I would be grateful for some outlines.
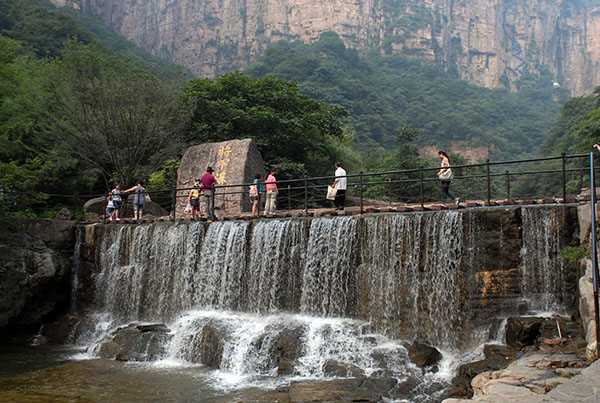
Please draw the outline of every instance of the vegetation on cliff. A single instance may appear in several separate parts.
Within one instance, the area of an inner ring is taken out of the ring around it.
[[[299,42],[290,43],[282,42],[271,48],[257,62],[247,69],[248,74],[257,77],[273,74],[280,78],[299,82],[303,92],[315,98],[346,107],[351,115],[350,121],[356,130],[356,141],[360,149],[371,149],[375,147],[396,148],[395,132],[398,127],[409,126],[417,127],[421,133],[418,144],[444,147],[453,142],[488,148],[493,159],[511,158],[534,155],[554,122],[563,102],[569,97],[568,89],[553,88],[550,74],[538,78],[527,74],[520,80],[518,93],[512,93],[504,89],[487,90],[450,77],[436,64],[400,56],[383,56],[374,54],[362,59],[354,49],[347,49],[336,33],[326,33],[316,42],[309,45]]]

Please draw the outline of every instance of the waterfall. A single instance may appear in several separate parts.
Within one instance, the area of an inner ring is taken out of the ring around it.
[[[96,292],[100,310],[110,312],[122,320],[163,320],[173,317],[183,310],[191,307],[194,302],[196,291],[196,266],[200,264],[202,256],[197,253],[204,235],[204,226],[200,223],[193,224],[132,226],[122,225],[107,231],[99,244],[97,263],[100,270],[95,276]]]
[[[502,310],[506,317],[516,311],[516,303],[526,297],[534,310],[561,312],[565,310],[566,279],[562,260],[558,257],[564,210],[557,208],[511,208],[493,210],[429,212],[413,214],[395,214],[225,222],[158,223],[147,225],[113,225],[97,231],[97,254],[94,278],[96,311],[109,313],[118,324],[133,321],[160,321],[171,324],[188,311],[243,312],[258,315],[296,314],[310,315],[315,319],[347,318],[368,321],[373,330],[394,339],[417,340],[448,350],[477,345],[487,338],[490,317]],[[236,339],[245,340],[254,332],[264,334],[270,325],[259,320],[254,328],[231,328],[242,333]],[[497,270],[516,280],[497,286],[490,270]],[[492,256],[501,251],[513,260],[504,265]],[[205,329],[207,319],[196,319],[191,329]],[[194,362],[196,352],[178,353],[184,359]],[[225,350],[227,356],[243,353]],[[196,334],[185,337],[203,338]]]
[[[71,281],[71,295],[70,308],[71,312],[75,312],[77,309],[78,299],[79,277],[80,266],[81,256],[81,248],[83,237],[84,228],[76,227],[75,229],[76,233],[76,237],[74,249],[72,258]]]
[[[521,280],[521,291],[524,298],[528,300],[531,311],[546,312],[555,312],[561,314],[566,314],[564,304],[568,297],[568,290],[564,263],[558,252],[561,247],[561,231],[565,224],[565,214],[564,209],[531,207],[532,208],[522,208],[522,237],[523,243],[521,251],[521,264],[520,268]]]
[[[458,282],[462,256],[462,239],[463,233],[462,214],[455,212],[437,214],[395,215],[374,217],[366,222],[363,265],[369,303],[365,308],[370,318],[382,328],[389,328],[391,334],[403,334],[409,339],[417,337],[424,341],[438,345],[445,345],[455,342],[461,326],[461,316],[459,302],[460,286]]]
[[[349,305],[356,301],[354,285],[356,277],[356,269],[352,263],[352,258],[356,251],[356,235],[357,219],[350,217],[340,218],[323,218],[312,220],[310,228],[310,236],[307,249],[307,258],[303,273],[301,305],[300,311],[307,313],[326,315],[348,316],[354,314]]]
[[[304,267],[307,251],[307,243],[308,233],[305,220],[272,220],[257,222],[253,228],[250,243],[250,261],[247,276],[248,290],[246,300],[244,304],[246,311],[274,313],[281,310],[292,311],[299,305],[301,277],[298,268]]]

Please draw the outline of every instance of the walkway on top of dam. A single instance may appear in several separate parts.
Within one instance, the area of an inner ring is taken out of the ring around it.
[[[267,219],[277,219],[307,217],[322,217],[355,216],[363,214],[386,213],[403,213],[437,211],[451,211],[484,207],[547,205],[582,203],[590,202],[590,195],[583,194],[579,195],[569,195],[564,199],[560,197],[533,198],[521,199],[496,199],[489,202],[484,200],[463,201],[458,205],[451,204],[443,208],[439,203],[414,204],[396,203],[369,205],[365,205],[361,214],[361,206],[349,206],[342,210],[331,208],[283,210],[279,210],[267,215],[263,214],[257,216],[249,212],[228,215],[220,214],[217,209],[215,219],[209,219],[200,216],[196,221],[204,222],[245,220],[244,221]],[[106,224],[131,224],[161,222],[187,222],[192,221],[190,215],[186,214],[185,216],[173,218],[172,216],[156,217],[149,217],[138,221],[131,218],[124,218],[118,221],[101,221]]]

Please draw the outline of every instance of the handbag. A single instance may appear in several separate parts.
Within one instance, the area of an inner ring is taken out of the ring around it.
[[[249,197],[253,198],[258,196],[258,192],[257,187],[256,185],[251,185],[249,188]]]
[[[145,201],[146,203],[150,203],[151,201],[150,195],[149,194],[145,194]]]
[[[337,189],[332,187],[333,186],[328,186],[327,194],[326,199],[329,200],[335,200],[336,195],[337,193]]]
[[[449,181],[453,179],[453,173],[451,169],[452,168],[447,168],[446,170],[439,175],[439,179],[445,181]]]

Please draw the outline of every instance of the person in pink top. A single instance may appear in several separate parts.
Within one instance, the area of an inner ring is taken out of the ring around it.
[[[208,166],[205,174],[201,178],[201,188],[203,191],[205,197],[205,201],[207,216],[209,219],[214,217],[214,189],[213,185],[218,183],[216,179],[212,174],[214,171],[212,167]]]
[[[265,214],[270,214],[274,212],[275,208],[275,201],[278,193],[278,189],[276,184],[275,171],[271,169],[265,181],[266,185],[267,194],[266,195]]]

